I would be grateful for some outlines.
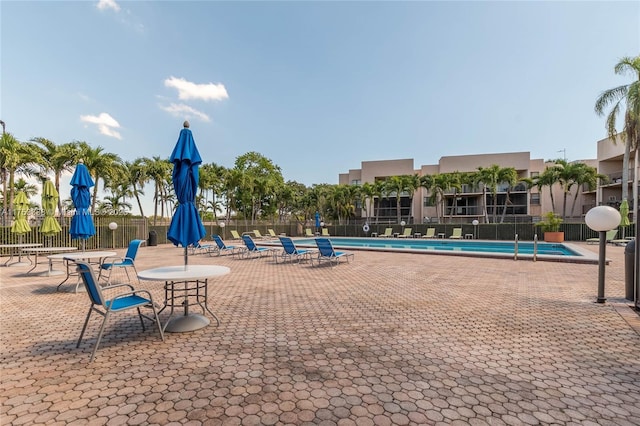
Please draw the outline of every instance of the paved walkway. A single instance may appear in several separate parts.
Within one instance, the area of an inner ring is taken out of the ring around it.
[[[143,332],[135,315],[119,314],[112,318],[94,363],[87,363],[101,318],[93,317],[81,348],[75,346],[89,303],[85,294],[70,293],[76,283],[64,284],[64,292],[54,292],[61,277],[23,277],[28,268],[0,268],[0,424],[209,424],[252,425],[286,424],[363,425],[448,424],[599,424],[640,425],[640,318],[624,299],[623,247],[608,247],[608,256],[614,261],[607,268],[607,304],[595,304],[598,265],[503,260],[431,255],[356,252],[355,262],[333,268],[275,264],[270,260],[238,260],[228,257],[191,256],[190,263],[228,265],[233,272],[210,283],[210,304],[222,322],[191,333],[167,334],[164,344],[152,327]],[[137,259],[139,269],[182,263],[182,250],[171,246],[142,247]],[[162,283],[142,282],[140,286],[152,290],[157,301],[163,301]]]

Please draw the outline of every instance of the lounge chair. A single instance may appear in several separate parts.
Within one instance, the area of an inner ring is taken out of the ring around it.
[[[389,227],[387,228],[386,228],[384,233],[378,235],[378,237],[392,237],[393,235],[393,228]]]
[[[229,253],[232,255],[241,250],[242,248],[235,246],[227,246],[219,235],[215,234],[211,236],[216,244],[216,248],[209,251],[209,254],[216,253],[219,257],[223,253]]]
[[[405,228],[403,233],[398,236],[400,238],[412,238],[413,236],[412,232],[412,228]]]
[[[246,249],[238,253],[240,257],[248,258],[253,256],[262,257],[263,255],[267,255],[272,252],[273,249],[269,248],[262,247],[258,247],[255,243],[253,239],[250,235],[242,235],[242,239],[246,247]]]
[[[436,236],[436,229],[434,228],[428,228],[425,234],[422,238],[435,238]]]
[[[327,228],[322,228],[321,235],[324,236],[328,236],[326,237],[330,236],[329,232]]]
[[[282,260],[283,262],[291,260],[296,260],[299,264],[300,260],[311,259],[312,254],[317,253],[317,250],[309,249],[298,249],[295,245],[293,241],[290,237],[280,236],[279,239],[283,247],[283,251],[279,253],[274,253],[274,259],[278,264],[278,259]]]
[[[274,238],[278,238],[278,236],[273,229],[269,229],[267,230],[270,237],[276,239]]]
[[[107,286],[111,285],[111,274],[113,270],[123,268],[130,282],[131,278],[127,269],[132,268],[137,281],[137,271],[135,267],[135,259],[139,248],[146,240],[132,240],[129,244],[127,251],[124,257],[110,257],[104,258],[100,266],[100,269],[98,277],[98,282],[104,278],[106,287]]]
[[[205,253],[209,253],[209,251],[215,249],[215,245],[211,244],[203,244],[199,241],[194,244],[189,246],[192,255],[195,255]]]
[[[315,237],[315,236],[310,228],[305,228],[305,236],[308,237]]]
[[[619,230],[615,229],[606,232],[606,242],[609,242],[608,243],[613,241],[617,235],[618,231]],[[589,238],[586,240],[587,244],[598,244],[600,240],[598,236],[594,238]]]
[[[266,240],[270,239],[270,237],[262,235],[260,231],[256,229],[254,229],[253,232],[254,236],[259,239]]]
[[[319,250],[318,256],[315,258],[318,263],[318,267],[323,261],[329,262],[332,266],[339,263],[340,259],[344,259],[349,263],[349,257],[354,258],[354,253],[335,251],[329,238],[316,238],[316,243]]]
[[[237,230],[230,230],[231,236],[232,234],[232,239],[236,240],[240,240],[241,238],[242,237],[238,234]]]
[[[68,258],[67,261],[71,262],[75,262],[79,274],[87,290],[91,303],[76,347],[80,346],[83,337],[88,325],[92,312],[96,312],[104,317],[98,333],[97,339],[90,358],[89,363],[93,361],[105,329],[106,323],[112,313],[126,310],[136,308],[143,330],[145,330],[144,322],[144,318],[151,320],[156,323],[162,340],[164,342],[164,336],[163,331],[151,293],[146,290],[137,290],[129,284],[120,284],[109,287],[107,291],[118,288],[126,288],[128,291],[117,294],[111,299],[104,298],[101,288],[97,283],[92,267],[87,263]],[[141,313],[141,308],[147,308],[151,309],[153,313],[153,317],[146,316]],[[126,334],[131,333],[128,330]]]
[[[452,235],[449,236],[450,239],[461,239],[462,237],[462,228],[453,228]]]

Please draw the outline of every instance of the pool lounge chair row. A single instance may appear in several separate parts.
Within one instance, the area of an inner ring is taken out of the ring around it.
[[[215,254],[220,255],[227,253],[242,259],[251,258],[258,258],[268,255],[272,255],[276,263],[291,261],[299,263],[308,259],[312,266],[315,264],[319,265],[324,262],[328,262],[332,265],[338,264],[343,258],[348,263],[350,259],[354,259],[354,254],[348,252],[336,251],[328,238],[315,238],[317,249],[306,249],[297,248],[291,237],[281,236],[278,237],[280,241],[282,248],[266,247],[258,247],[250,235],[242,235],[243,246],[226,245],[219,235],[214,234],[212,237],[216,245],[216,249],[209,251],[211,255]]]
[[[630,238],[616,239],[618,231],[619,230],[615,229],[606,232],[606,242],[611,244],[618,245],[625,245],[630,242]],[[586,239],[587,244],[598,244],[600,240],[599,236],[598,237],[590,238]]]

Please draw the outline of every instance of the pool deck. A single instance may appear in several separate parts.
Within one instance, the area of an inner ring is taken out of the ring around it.
[[[209,305],[222,322],[190,333],[167,333],[165,343],[151,326],[143,332],[136,317],[129,312],[113,315],[93,364],[87,363],[101,318],[94,316],[79,350],[75,346],[89,304],[85,293],[72,293],[76,281],[64,283],[62,292],[54,291],[62,276],[24,276],[29,267],[0,267],[0,424],[66,424],[311,425],[414,425],[445,424],[474,425],[597,424],[640,425],[640,317],[624,298],[624,247],[607,246],[606,304],[595,304],[598,265],[586,264],[368,251],[355,251],[355,262],[334,267],[274,263],[272,259],[240,260],[230,257],[190,256],[190,264],[216,264],[231,267],[231,273],[210,282]],[[139,270],[183,263],[183,249],[163,245],[141,248],[136,263]],[[156,301],[163,301],[162,283],[141,282],[138,286],[152,291]],[[599,246],[579,244],[581,248],[596,253]]]

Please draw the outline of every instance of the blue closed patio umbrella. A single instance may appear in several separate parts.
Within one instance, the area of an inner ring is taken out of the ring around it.
[[[95,185],[86,167],[81,160],[75,170],[70,183],[72,185],[71,196],[75,209],[75,213],[71,220],[70,229],[70,234],[72,239],[78,239],[82,240],[82,249],[84,252],[86,239],[96,234],[95,228],[89,209],[91,202],[90,188]]]
[[[316,230],[317,232],[321,225],[320,215],[318,211],[316,211],[315,214],[315,223]]]
[[[178,202],[177,208],[172,218],[167,237],[174,245],[184,247],[184,261],[186,266],[188,262],[187,246],[195,244],[207,234],[201,220],[195,202],[199,179],[199,167],[202,161],[194,140],[192,133],[189,129],[189,124],[186,120],[170,159],[174,166],[172,174],[174,189]]]

